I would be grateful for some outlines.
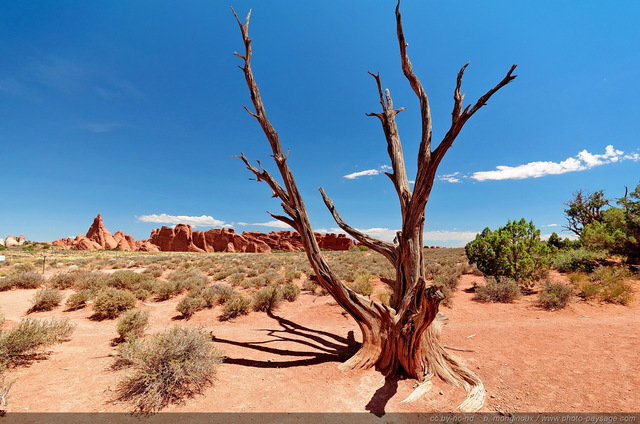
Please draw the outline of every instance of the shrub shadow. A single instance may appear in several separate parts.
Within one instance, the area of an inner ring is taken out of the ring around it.
[[[277,321],[282,329],[262,329],[269,338],[263,341],[249,342],[242,342],[220,338],[211,334],[213,342],[227,344],[286,357],[299,357],[300,359],[276,361],[269,360],[265,361],[242,358],[225,357],[223,361],[225,363],[261,368],[286,368],[313,365],[328,362],[343,362],[355,353],[361,344],[355,341],[353,331],[349,331],[346,338],[329,332],[309,328],[269,312],[268,316]],[[284,349],[268,346],[280,342],[294,343],[300,346],[302,350]]]

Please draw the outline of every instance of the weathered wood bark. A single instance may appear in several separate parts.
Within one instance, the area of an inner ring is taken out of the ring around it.
[[[382,112],[367,114],[377,117],[381,122],[393,171],[387,174],[393,183],[399,198],[402,220],[402,227],[393,243],[378,240],[355,229],[344,222],[324,190],[320,190],[326,205],[340,228],[357,240],[387,258],[396,269],[395,281],[385,280],[393,290],[389,306],[373,301],[352,291],[333,273],[317,244],[304,203],[282,150],[278,134],[269,121],[251,66],[251,40],[248,35],[250,11],[243,24],[235,13],[242,35],[245,48],[244,54],[234,53],[245,62],[242,67],[255,111],[245,108],[260,124],[272,149],[274,160],[283,182],[283,186],[259,164],[253,167],[243,153],[239,156],[258,181],[265,181],[281,201],[286,216],[271,214],[275,218],[288,224],[300,233],[308,259],[320,285],[355,319],[361,330],[363,342],[358,352],[340,367],[347,368],[366,368],[375,367],[386,375],[404,372],[422,383],[406,401],[415,400],[431,388],[430,378],[436,376],[467,391],[468,398],[459,408],[468,411],[478,410],[484,402],[485,390],[480,379],[446,351],[440,343],[439,336],[447,318],[437,311],[444,295],[424,278],[423,249],[424,212],[432,187],[438,165],[468,119],[487,102],[492,95],[515,78],[513,65],[504,78],[473,105],[463,108],[463,96],[460,90],[466,65],[459,71],[455,88],[451,127],[434,151],[431,146],[432,128],[429,101],[423,86],[413,72],[407,53],[398,1],[396,11],[397,35],[403,72],[420,101],[422,132],[418,156],[418,168],[413,192],[410,187],[406,172],[402,147],[395,117],[403,108],[395,110],[389,90],[383,91],[380,75],[370,74],[375,78]]]

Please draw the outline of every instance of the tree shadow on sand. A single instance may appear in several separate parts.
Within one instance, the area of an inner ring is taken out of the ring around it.
[[[356,352],[360,345],[354,338],[354,331],[349,331],[346,338],[329,332],[309,328],[269,312],[268,316],[277,321],[281,329],[261,329],[268,337],[264,341],[242,342],[220,338],[212,334],[213,342],[232,345],[285,357],[297,357],[301,359],[285,360],[259,360],[240,358],[224,357],[224,363],[261,368],[284,368],[313,365],[328,362],[342,362],[346,360]],[[301,346],[300,350],[276,348],[272,345],[283,342],[292,343]]]
[[[282,329],[261,329],[268,337],[261,341],[249,342],[243,342],[221,338],[211,334],[213,342],[227,344],[283,357],[295,357],[301,359],[277,360],[260,360],[241,358],[225,357],[223,363],[260,368],[284,368],[306,366],[330,362],[344,362],[354,354],[360,346],[359,342],[355,341],[353,331],[349,331],[346,338],[329,332],[309,328],[269,312],[268,316],[277,321]],[[385,415],[385,408],[389,400],[396,394],[401,377],[395,376],[385,377],[385,384],[377,390],[364,409],[379,417]],[[281,342],[297,344],[301,349],[288,348],[284,349],[272,346]]]

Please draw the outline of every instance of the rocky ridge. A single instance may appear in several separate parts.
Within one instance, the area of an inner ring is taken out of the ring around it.
[[[51,243],[56,246],[81,250],[94,250],[117,249],[125,251],[166,251],[189,252],[230,252],[267,253],[273,250],[284,251],[304,251],[300,235],[293,231],[282,231],[265,233],[257,232],[245,232],[238,234],[232,229],[212,229],[205,231],[194,231],[191,225],[183,224],[178,224],[174,227],[165,226],[152,230],[149,240],[137,241],[131,236],[119,231],[113,234],[105,227],[101,216],[99,213],[85,235],[80,234],[73,238],[65,238],[56,240]],[[328,234],[314,233],[321,249],[334,250],[346,250],[355,245],[354,241],[343,234]]]

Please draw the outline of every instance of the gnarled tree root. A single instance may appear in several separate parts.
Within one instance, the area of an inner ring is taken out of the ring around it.
[[[454,386],[463,388],[468,394],[464,402],[457,408],[465,412],[476,412],[483,406],[486,396],[486,391],[484,385],[477,375],[470,370],[457,359],[446,351],[440,342],[440,337],[442,329],[448,320],[443,313],[439,313],[424,333],[425,350],[424,366],[426,370],[421,383],[403,402],[413,402],[429,391],[432,386],[431,379],[434,375]]]

